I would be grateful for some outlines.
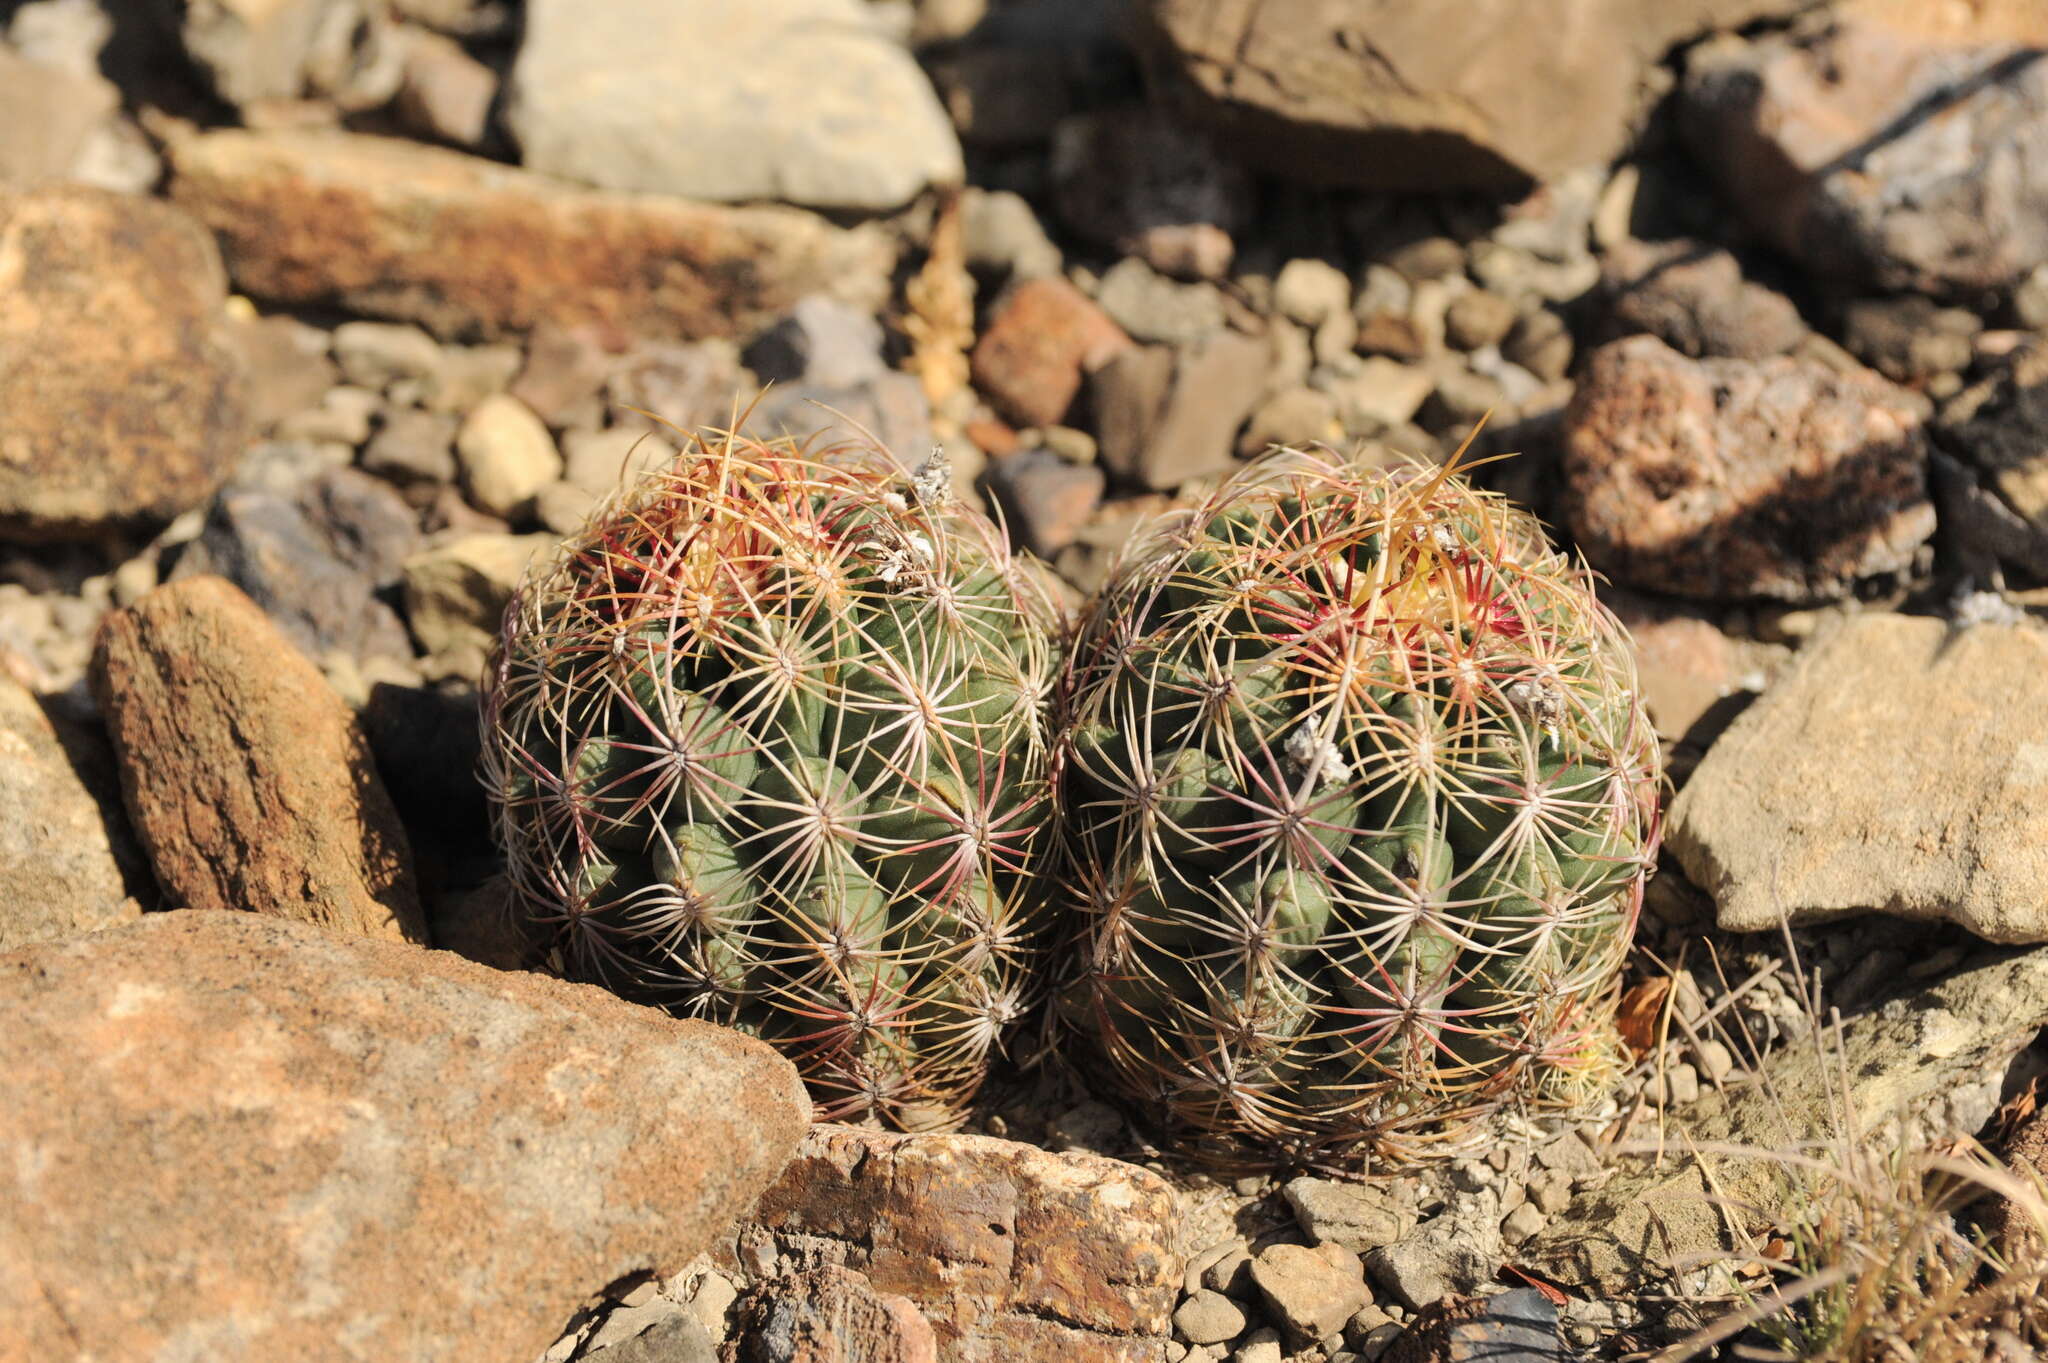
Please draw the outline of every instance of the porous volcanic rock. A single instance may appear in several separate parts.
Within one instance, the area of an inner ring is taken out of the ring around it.
[[[1634,336],[1595,351],[1564,417],[1565,510],[1581,546],[1595,564],[1629,585],[1705,600],[1758,597],[1805,601],[1844,597],[1860,579],[1907,570],[1935,526],[1927,489],[1928,442],[1919,416],[1901,391],[1869,372],[1842,373],[1811,361],[1781,355],[1759,360],[1689,359],[1653,336]]]

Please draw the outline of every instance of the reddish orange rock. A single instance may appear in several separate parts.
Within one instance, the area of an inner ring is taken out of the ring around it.
[[[1058,424],[1078,393],[1084,378],[1134,343],[1094,302],[1063,278],[1048,276],[1027,281],[1014,289],[995,313],[971,355],[975,386],[1008,416],[1029,427]]]
[[[0,1115],[0,1361],[61,1359],[531,1360],[544,1351],[582,1301],[628,1274],[679,1271],[777,1173],[804,1129],[810,1107],[792,1066],[757,1041],[539,975],[500,973],[440,951],[337,935],[250,914],[175,910],[124,927],[0,956],[0,1069],[8,1078]]]
[[[303,920],[339,931],[425,943],[427,936],[407,838],[353,714],[322,676],[248,597],[221,578],[201,576],[169,584],[102,622],[91,677],[119,761],[124,800],[169,901],[193,909],[234,909]]]

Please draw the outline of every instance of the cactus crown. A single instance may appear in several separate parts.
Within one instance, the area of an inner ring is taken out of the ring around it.
[[[1010,558],[999,531],[952,500],[942,459],[906,479],[884,455],[727,438],[689,441],[677,461],[624,492],[527,577],[509,610],[486,687],[484,772],[517,895],[562,969],[632,997],[755,1032],[795,1059],[825,1116],[880,1115],[907,1127],[955,1122],[1011,1022],[1032,1005],[1041,916],[1032,872],[1045,842],[1049,797],[1044,719],[1056,611],[1042,583]]]
[[[1602,1056],[1602,1009],[1631,934],[1654,844],[1658,759],[1620,627],[1594,597],[1588,573],[1550,548],[1535,520],[1445,469],[1371,469],[1281,450],[1246,468],[1200,507],[1162,517],[1132,543],[1085,619],[1062,685],[1062,792],[1080,941],[1062,1012],[1098,1045],[1118,1081],[1202,1154],[1228,1162],[1344,1162],[1362,1153],[1409,1154],[1505,1099],[1554,1096]]]

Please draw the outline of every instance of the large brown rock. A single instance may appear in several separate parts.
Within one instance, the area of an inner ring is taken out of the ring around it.
[[[1692,882],[1713,894],[1723,930],[1754,931],[1875,910],[1912,918],[1949,920],[1992,942],[2048,942],[2048,742],[2038,723],[2048,712],[2048,632],[2033,625],[1981,624],[1960,630],[1939,619],[1873,613],[1850,618],[1803,649],[1779,679],[1716,740],[1670,809],[1665,842]]]
[[[1927,491],[1928,440],[1905,394],[1872,373],[1842,373],[1799,358],[1691,360],[1652,336],[1635,336],[1595,350],[1564,418],[1567,517],[1592,562],[1628,585],[1704,599],[1769,598],[1800,601],[1842,597],[1862,578],[1907,570],[1935,526]]]
[[[91,678],[120,762],[124,800],[165,892],[173,902],[193,909],[236,909],[306,920],[343,932],[427,941],[408,841],[352,713],[319,672],[242,592],[220,578],[194,577],[167,585],[104,620],[95,647]]]
[[[873,311],[886,299],[893,254],[878,230],[835,228],[821,218],[792,208],[714,206],[673,198],[578,189],[476,157],[388,138],[327,131],[254,132],[226,130],[185,138],[170,146],[171,196],[220,235],[230,271],[242,291],[283,304],[336,304],[362,314],[417,322],[444,336],[523,334],[543,322],[569,327],[585,323],[668,339],[747,334],[787,311],[807,293],[826,292]]]
[[[32,692],[0,675],[0,951],[115,925],[135,918],[142,910],[128,892],[102,807],[78,772],[56,729]]]
[[[2038,50],[2048,39],[2048,14],[2032,1],[1955,7],[1868,0],[1841,6],[1802,30],[1708,43],[1689,55],[1679,103],[1680,125],[1697,156],[1717,175],[1738,213],[1810,270],[1852,288],[1962,293],[2008,287],[2048,258],[2048,66]]]
[[[160,202],[80,187],[51,188],[0,194],[0,537],[27,540],[83,538],[135,523],[165,521],[210,496],[239,458],[248,433],[241,362],[223,330],[225,279],[215,243],[188,215]]]
[[[792,1067],[756,1041],[537,975],[499,973],[443,953],[337,935],[250,914],[179,910],[119,929],[0,957],[0,1066],[9,1077],[0,1140],[0,1358],[17,1359],[525,1360],[539,1356],[584,1298],[629,1273],[678,1271],[780,1168],[807,1122],[809,1105]]]
[[[1312,182],[1395,190],[1516,187],[1609,160],[1621,151],[1641,110],[1640,89],[1646,73],[1670,45],[1709,30],[1800,9],[1810,0],[1659,0],[1466,0],[1449,23],[1442,0],[1380,0],[1368,5],[1269,4],[1259,0],[1146,0],[1139,7],[1159,72],[1233,150],[1262,170]]]
[[[936,1331],[940,1358],[955,1363],[1131,1363],[1157,1358],[1181,1284],[1178,1198],[1164,1181],[1147,1171],[1097,1155],[1051,1153],[1032,1146],[969,1135],[900,1135],[837,1125],[813,1126],[797,1155],[723,1251],[731,1263],[760,1279],[827,1263],[863,1272],[878,1293],[905,1295],[921,1307]]]

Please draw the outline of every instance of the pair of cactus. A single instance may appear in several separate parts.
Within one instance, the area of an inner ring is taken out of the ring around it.
[[[486,774],[519,898],[567,970],[635,998],[754,1031],[797,1061],[825,1117],[877,1116],[911,1129],[957,1123],[1012,1027],[1051,993],[1069,1040],[1092,1046],[1121,1090],[1163,1114],[1174,1133],[1223,1159],[1332,1158],[1405,1150],[1502,1100],[1557,1093],[1601,1063],[1604,1005],[1631,932],[1655,836],[1656,754],[1619,627],[1531,519],[1445,470],[1374,471],[1288,450],[1255,462],[1199,506],[1154,520],[1070,630],[1034,561],[1010,556],[999,530],[953,501],[942,462],[907,478],[878,451],[829,452],[727,438],[698,443],[599,513],[516,596],[486,690]]]

